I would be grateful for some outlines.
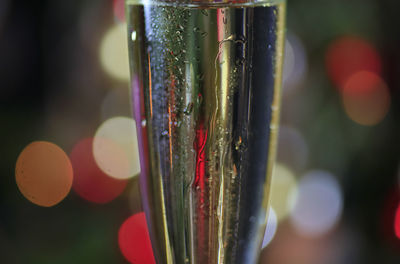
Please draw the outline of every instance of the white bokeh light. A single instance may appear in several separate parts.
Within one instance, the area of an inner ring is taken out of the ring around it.
[[[271,194],[270,198],[271,200],[271,207],[273,207],[277,217],[279,221],[284,219],[289,213],[291,208],[290,209],[291,204],[290,197],[291,192],[296,189],[296,179],[293,172],[286,166],[282,164],[277,163],[274,168],[271,184]]]
[[[114,117],[104,122],[98,129],[95,135],[93,143],[93,152],[95,160],[100,169],[110,176],[119,179],[126,179],[136,175],[140,172],[140,165],[138,151],[138,146],[136,134],[136,126],[135,122],[132,118],[124,117]]]
[[[343,198],[340,186],[334,176],[330,173],[325,171],[316,170],[308,173],[300,180],[297,190],[292,194],[294,205],[291,211],[290,219],[297,232],[302,235],[310,237],[315,237],[323,235],[330,231],[340,219],[343,207]]]
[[[289,93],[296,89],[302,83],[305,78],[308,68],[308,64],[307,59],[306,52],[302,43],[300,39],[294,34],[289,32],[287,35],[285,46],[284,66],[283,75],[283,94]]]
[[[129,81],[130,73],[129,74],[128,47],[127,42],[126,23],[122,23],[113,25],[106,33],[101,41],[100,50],[100,58],[101,64],[105,72],[106,72],[112,77],[118,80],[125,81]]]

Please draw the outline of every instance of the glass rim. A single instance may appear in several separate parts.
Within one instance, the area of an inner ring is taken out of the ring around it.
[[[125,0],[125,5],[158,5],[173,6],[177,6],[184,5],[188,7],[217,7],[222,6],[226,7],[227,5],[232,6],[252,6],[257,5],[265,6],[281,4],[286,2],[286,0],[215,0],[211,1],[203,0]]]

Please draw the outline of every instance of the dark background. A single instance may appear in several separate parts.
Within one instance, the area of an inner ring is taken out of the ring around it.
[[[395,214],[399,201],[399,178],[400,124],[399,120],[400,56],[400,21],[398,1],[382,0],[325,1],[313,0],[289,1],[287,16],[288,35],[293,36],[300,41],[306,62],[301,78],[295,80],[283,92],[281,125],[293,129],[302,136],[307,148],[307,158],[300,167],[290,164],[290,156],[299,149],[280,145],[278,161],[291,169],[298,181],[308,171],[317,169],[330,172],[338,182],[343,196],[343,211],[334,226],[328,232],[312,237],[297,233],[287,218],[280,222],[274,239],[262,253],[262,263],[286,264],[349,263],[400,263],[400,239],[394,235]],[[110,26],[121,22],[113,14],[113,0],[17,1],[0,0],[0,252],[2,263],[126,263],[118,247],[118,229],[124,220],[140,210],[136,179],[131,180],[123,193],[110,203],[100,205],[85,201],[72,191],[60,204],[50,208],[43,208],[29,202],[19,191],[15,181],[15,164],[19,154],[30,142],[40,140],[54,142],[68,154],[76,142],[82,138],[92,136],[104,119],[101,114],[103,98],[114,88],[128,94],[128,81],[115,79],[102,69],[99,56],[100,42]],[[381,121],[371,126],[360,125],[349,117],[343,109],[340,93],[326,70],[326,57],[330,45],[343,36],[352,36],[362,39],[376,49],[382,61],[381,77],[390,91],[390,109]],[[119,103],[129,105],[128,95]],[[129,110],[117,114],[129,116]]]

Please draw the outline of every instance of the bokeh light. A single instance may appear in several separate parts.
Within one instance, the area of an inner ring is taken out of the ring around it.
[[[390,104],[390,95],[387,87],[384,81],[379,76],[374,73],[365,71],[361,71],[352,75],[345,83],[342,93],[342,99],[345,110],[349,118],[359,124],[369,126],[378,124],[386,115],[389,110]]]
[[[291,222],[299,234],[306,236],[314,237],[323,235],[330,231],[340,219],[343,207],[343,196],[339,184],[333,175],[329,172],[316,170],[308,173],[300,180],[296,193],[293,193],[294,199],[293,198],[294,204],[290,217]]]
[[[290,200],[290,193],[296,189],[296,180],[293,172],[288,168],[284,165],[277,163],[275,166],[272,178],[271,187],[271,206],[274,210],[276,214],[278,220],[282,220],[287,216],[290,211],[290,207],[292,203]]]
[[[121,22],[125,22],[125,5],[124,0],[113,0],[113,7],[114,17],[115,17],[117,21]]]
[[[100,56],[101,64],[104,70],[111,76],[118,80],[125,81],[129,81],[129,75],[128,52],[126,30],[126,23],[121,23],[112,25],[110,29],[106,33],[101,41],[100,50]]]
[[[371,44],[360,38],[352,36],[345,36],[335,40],[328,49],[326,55],[326,67],[329,76],[336,85],[341,89],[343,85],[350,76],[356,72],[361,71],[367,71],[380,74],[382,61],[379,54]]]
[[[91,202],[103,204],[111,201],[120,195],[126,187],[127,181],[115,179],[110,177],[100,170],[95,162],[93,155],[93,138],[87,138],[80,141],[75,145],[70,154],[70,157],[74,172],[73,190],[81,197]]]
[[[395,218],[394,223],[394,228],[395,234],[398,239],[400,239],[400,204],[399,204],[396,210]]]
[[[379,211],[380,224],[381,238],[389,245],[398,251],[400,248],[400,191],[398,186],[391,186],[385,190],[385,196],[380,204]]]
[[[279,129],[279,136],[277,158],[278,162],[283,163],[287,165],[297,171],[304,169],[308,160],[309,152],[308,147],[302,134],[296,129],[292,127],[281,125]]]
[[[94,158],[97,164],[102,171],[111,176],[118,179],[126,179],[136,175],[140,172],[140,166],[135,122],[132,118],[124,117],[114,117],[104,122],[97,130],[94,138],[93,147]]]
[[[37,141],[30,144],[22,151],[17,160],[15,172],[16,182],[21,193],[31,202],[40,206],[49,207],[56,205],[64,199],[68,194],[71,188],[73,180],[73,172],[71,163],[68,157],[62,149],[53,143],[42,141]]]
[[[301,41],[295,34],[288,32],[287,35],[285,46],[284,66],[283,73],[283,94],[285,95],[290,93],[296,89],[302,82],[306,76],[308,65],[306,53],[303,45]]]
[[[274,209],[272,208],[270,208],[267,221],[267,224],[263,240],[262,244],[262,248],[265,248],[273,239],[276,233],[278,225],[278,220]]]
[[[101,107],[101,119],[104,121],[113,117],[118,116],[125,116],[130,117],[132,116],[131,112],[130,99],[129,91],[128,87],[120,87],[122,88],[111,89],[107,94],[103,100]]]
[[[153,253],[146,221],[144,212],[142,212],[133,215],[125,221],[122,225],[119,230],[119,234],[118,239],[120,249],[123,255],[130,263],[135,264],[148,264],[155,263]]]

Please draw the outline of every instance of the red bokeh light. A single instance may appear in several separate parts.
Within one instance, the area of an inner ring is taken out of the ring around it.
[[[362,125],[374,125],[380,122],[386,115],[390,106],[390,96],[389,91],[384,81],[379,76],[374,73],[366,71],[360,71],[350,76],[343,86],[342,95],[343,105],[348,116],[354,121]]]
[[[349,77],[356,72],[361,71],[367,71],[379,74],[381,73],[381,60],[380,56],[374,47],[369,43],[361,38],[346,36],[338,39],[333,42],[328,49],[326,55],[326,66],[329,77],[340,89]]]
[[[92,153],[93,145],[93,138],[86,138],[77,143],[72,150],[70,154],[70,158],[73,168],[75,177],[73,183],[73,188],[76,193],[83,198],[91,202],[103,204],[109,202],[114,199],[122,193],[126,186],[128,180],[119,180],[110,177],[100,170],[95,161]]]
[[[122,225],[119,230],[119,236],[118,240],[120,249],[125,258],[132,264],[155,264],[148,230],[145,215],[142,211],[141,213],[135,214],[128,218]]]
[[[395,234],[398,239],[400,239],[400,202],[398,206],[398,208],[397,206],[394,222],[394,228]]]
[[[125,9],[124,0],[113,0],[113,8],[114,16],[117,20],[121,22],[125,22]]]
[[[400,231],[400,194],[399,190],[397,186],[396,186],[386,191],[386,196],[381,206],[381,210],[380,217],[381,223],[380,223],[382,238],[384,239],[388,246],[392,247],[394,250],[399,251],[400,249],[400,237],[398,231]]]

